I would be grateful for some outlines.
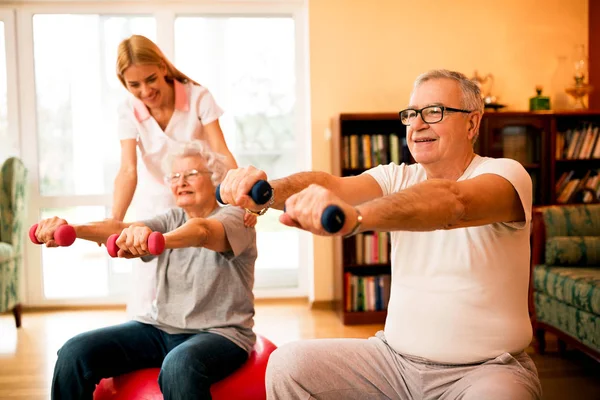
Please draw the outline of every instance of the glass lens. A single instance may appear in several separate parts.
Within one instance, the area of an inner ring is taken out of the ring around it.
[[[165,178],[165,181],[168,183],[174,183],[178,181],[181,175],[180,173],[173,173],[169,175],[168,174]]]
[[[443,116],[443,111],[441,107],[437,107],[435,106],[433,107],[428,107],[423,109],[422,111],[422,115],[424,122],[431,123],[440,122]]]
[[[194,169],[195,170],[190,170],[185,172],[184,174],[185,180],[189,182],[195,180],[198,176],[198,171]]]
[[[412,110],[404,110],[400,113],[401,121],[402,123],[408,125],[416,116],[416,111]]]

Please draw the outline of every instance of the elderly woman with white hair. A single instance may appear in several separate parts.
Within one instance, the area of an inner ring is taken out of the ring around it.
[[[111,234],[121,232],[117,242],[119,257],[140,257],[145,261],[152,259],[146,244],[151,231],[164,233],[166,250],[158,257],[156,297],[150,310],[126,323],[83,333],[72,338],[59,350],[52,385],[52,399],[91,399],[96,384],[103,378],[115,376],[143,368],[160,367],[159,384],[165,399],[195,399],[210,398],[210,385],[234,372],[247,360],[255,341],[253,330],[254,300],[253,296],[254,266],[257,255],[255,229],[244,226],[244,210],[237,207],[219,207],[215,197],[215,185],[223,179],[226,171],[222,156],[212,152],[202,142],[194,141],[184,146],[171,157],[170,171],[166,178],[178,207],[151,219],[134,223],[126,223],[110,220],[74,226],[78,238],[104,243]],[[35,237],[50,247],[57,245],[53,239],[55,230],[68,222],[55,217],[39,222]]]

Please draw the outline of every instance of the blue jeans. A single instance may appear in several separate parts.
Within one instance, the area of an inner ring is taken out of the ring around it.
[[[245,363],[249,354],[243,349],[221,335],[205,332],[193,334],[168,334],[151,325],[133,321],[122,324],[83,333],[72,338],[59,350],[52,383],[52,399],[58,400],[83,399],[92,399],[96,384],[103,378],[111,377],[146,368],[161,368],[158,381],[165,400],[176,399],[211,399],[210,385],[229,375]]]

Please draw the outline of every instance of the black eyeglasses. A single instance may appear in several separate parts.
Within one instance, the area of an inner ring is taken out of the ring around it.
[[[468,113],[473,112],[468,110],[454,108],[443,106],[428,106],[419,110],[415,109],[406,109],[399,112],[399,114],[402,124],[407,126],[411,125],[414,120],[420,114],[424,122],[430,124],[434,124],[442,121],[444,116],[444,112],[453,112]]]

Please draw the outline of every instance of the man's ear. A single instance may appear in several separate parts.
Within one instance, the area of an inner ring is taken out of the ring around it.
[[[478,134],[482,116],[482,112],[478,111],[474,111],[469,115],[467,125],[468,123],[468,136],[470,140],[473,140],[477,135]]]

